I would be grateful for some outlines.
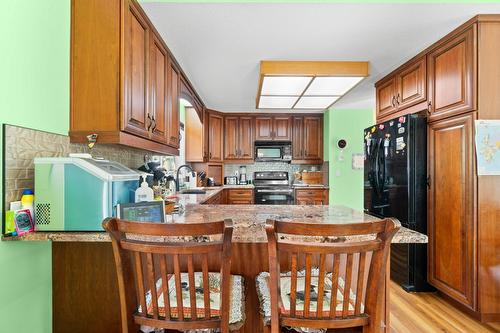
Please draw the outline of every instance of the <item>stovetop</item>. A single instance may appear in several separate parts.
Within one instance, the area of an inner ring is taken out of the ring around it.
[[[290,184],[288,176],[288,172],[284,171],[263,171],[259,172],[254,172],[254,187],[268,187],[272,186],[285,187],[290,187]]]

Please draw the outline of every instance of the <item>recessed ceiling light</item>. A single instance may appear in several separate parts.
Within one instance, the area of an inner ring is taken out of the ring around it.
[[[261,61],[260,66],[259,89],[256,99],[256,108],[261,109],[279,108],[284,109],[317,109],[321,110],[328,107],[362,80],[369,75],[369,62],[331,61]]]
[[[298,98],[298,96],[261,96],[260,99],[259,104],[259,108],[264,109],[291,109],[293,105],[294,105]]]
[[[304,94],[305,96],[322,95],[335,95],[339,96],[344,94],[361,81],[365,77],[315,77],[313,81],[306,90]]]
[[[298,101],[294,107],[294,109],[320,109],[320,110],[324,109],[328,107],[332,104],[338,99],[339,99],[339,96],[302,96]]]
[[[289,76],[265,76],[262,84],[261,95],[289,95],[300,96],[306,88],[311,81],[312,77]]]

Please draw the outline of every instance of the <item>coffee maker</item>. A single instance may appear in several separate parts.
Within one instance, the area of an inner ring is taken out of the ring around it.
[[[239,179],[238,184],[241,185],[245,185],[249,182],[247,182],[246,166],[240,166],[239,171]]]

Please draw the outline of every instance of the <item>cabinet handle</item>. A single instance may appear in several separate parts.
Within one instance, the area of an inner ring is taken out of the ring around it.
[[[398,106],[400,104],[399,100],[400,96],[400,93],[398,93],[396,98],[396,102]]]
[[[210,160],[212,157],[212,153],[210,151],[209,156]]]
[[[235,156],[238,156],[238,151],[239,150],[235,149]]]
[[[150,120],[148,121],[150,122],[146,121],[147,132],[148,131],[149,133],[152,123],[152,119],[150,114],[148,112],[147,115],[147,120]]]
[[[392,99],[391,103],[394,108],[396,106],[395,101],[395,96],[393,96]]]
[[[430,102],[429,100],[428,105],[427,111],[429,115],[431,114],[432,104],[431,100]]]
[[[238,156],[242,157],[241,156],[241,149],[238,149]]]

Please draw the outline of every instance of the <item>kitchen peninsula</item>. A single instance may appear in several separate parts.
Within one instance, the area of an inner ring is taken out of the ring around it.
[[[119,331],[120,317],[117,281],[110,240],[106,232],[34,232],[18,239],[25,241],[49,240],[53,242],[53,318],[54,332]],[[257,332],[260,324],[257,295],[254,286],[254,278],[259,272],[268,270],[267,241],[264,226],[267,219],[288,220],[315,223],[331,223],[346,224],[360,222],[370,223],[378,219],[343,206],[296,206],[262,205],[214,205],[203,204],[222,192],[225,187],[219,187],[202,194],[178,194],[180,203],[184,203],[184,211],[178,215],[167,216],[168,223],[193,223],[217,221],[229,218],[233,220],[234,230],[233,234],[232,273],[244,276],[246,283],[246,321],[240,332]],[[427,243],[427,236],[402,227],[393,238],[393,243]],[[320,241],[342,242],[350,239],[321,239]],[[386,326],[388,330],[389,312],[385,316]],[[83,320],[87,323],[83,329],[80,324]]]

